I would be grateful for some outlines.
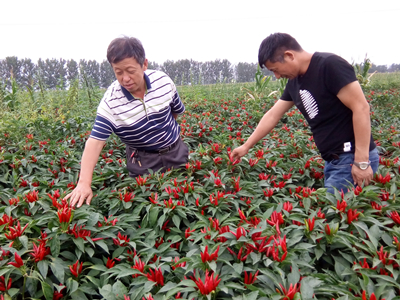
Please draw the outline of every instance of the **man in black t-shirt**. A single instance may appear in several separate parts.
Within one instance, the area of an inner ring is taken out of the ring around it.
[[[245,144],[233,150],[233,159],[239,159],[246,154],[252,147],[275,127],[283,115],[294,105],[301,111],[309,124],[318,148],[326,162],[324,171],[325,175],[325,186],[332,194],[335,188],[346,191],[351,183],[361,186],[369,184],[378,168],[379,164],[379,156],[372,138],[370,120],[370,109],[355,75],[353,67],[339,56],[329,53],[309,53],[303,50],[294,38],[287,34],[281,33],[275,33],[266,38],[261,44],[259,51],[259,63],[261,67],[266,67],[275,74],[276,78],[289,78],[288,84],[282,96],[264,116],[253,133],[245,143]]]

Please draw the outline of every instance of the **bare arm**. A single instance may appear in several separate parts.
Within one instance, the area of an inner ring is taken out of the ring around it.
[[[65,199],[71,198],[70,202],[71,206],[75,206],[79,207],[83,204],[86,198],[86,204],[90,205],[93,195],[91,188],[91,184],[93,175],[93,171],[95,167],[102,149],[105,144],[105,141],[101,141],[91,138],[90,137],[86,143],[81,162],[80,178],[77,186],[72,193],[68,194]]]
[[[341,89],[337,95],[343,104],[353,111],[353,127],[355,138],[355,150],[354,161],[359,162],[365,162],[369,160],[369,151],[371,131],[370,116],[370,108],[368,103],[358,82],[354,81]],[[373,177],[373,172],[371,167],[365,170],[362,170],[353,165],[352,172],[354,183],[360,186],[363,184],[368,185]]]
[[[270,110],[266,112],[262,119],[260,121],[255,130],[245,143],[241,146],[233,150],[232,155],[233,160],[239,159],[248,153],[249,149],[250,149],[259,141],[263,138],[276,126],[283,115],[295,104],[291,101],[278,100],[275,104]]]

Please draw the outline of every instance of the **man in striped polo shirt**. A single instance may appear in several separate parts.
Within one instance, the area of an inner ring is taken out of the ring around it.
[[[176,120],[177,116],[186,110],[171,79],[163,72],[147,69],[148,65],[143,46],[138,39],[131,37],[123,37],[112,40],[107,51],[107,58],[113,69],[117,80],[109,87],[99,105],[95,122],[90,137],[86,143],[82,158],[80,176],[78,184],[74,191],[64,198],[70,200],[71,205],[80,207],[85,202],[89,205],[93,196],[91,186],[93,171],[105,142],[111,133],[115,133],[126,145],[127,168],[130,176],[134,177],[148,173],[148,169],[165,171],[169,168],[181,168],[188,160],[188,148],[180,138],[180,127]]]

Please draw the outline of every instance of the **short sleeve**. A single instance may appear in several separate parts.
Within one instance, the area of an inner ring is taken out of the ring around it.
[[[283,93],[281,97],[280,98],[281,100],[288,101],[293,101],[293,100],[289,92],[288,84],[287,84]]]
[[[91,137],[95,139],[104,141],[108,139],[108,138],[113,132],[113,127],[111,122],[98,114],[96,117],[90,136]]]
[[[325,80],[325,84],[328,90],[336,96],[342,88],[352,82],[357,80],[354,69],[347,61],[337,55],[333,55],[326,59],[324,68]]]
[[[182,101],[181,100],[176,88],[175,84],[174,84],[171,79],[171,88],[172,98],[171,105],[170,103],[172,113],[178,114],[182,114],[185,110],[185,107]]]

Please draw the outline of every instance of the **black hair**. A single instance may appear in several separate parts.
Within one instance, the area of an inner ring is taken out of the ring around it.
[[[293,50],[299,52],[303,50],[299,44],[293,37],[288,34],[284,33],[275,33],[270,35],[262,41],[259,49],[258,60],[260,67],[263,68],[265,63],[269,61],[273,63],[278,61],[283,63],[284,59],[284,52],[288,50]]]
[[[143,47],[141,42],[137,38],[124,36],[123,37],[117,38],[112,41],[108,47],[107,52],[107,59],[110,64],[119,62],[127,58],[134,58],[142,67],[145,60],[145,51]]]

